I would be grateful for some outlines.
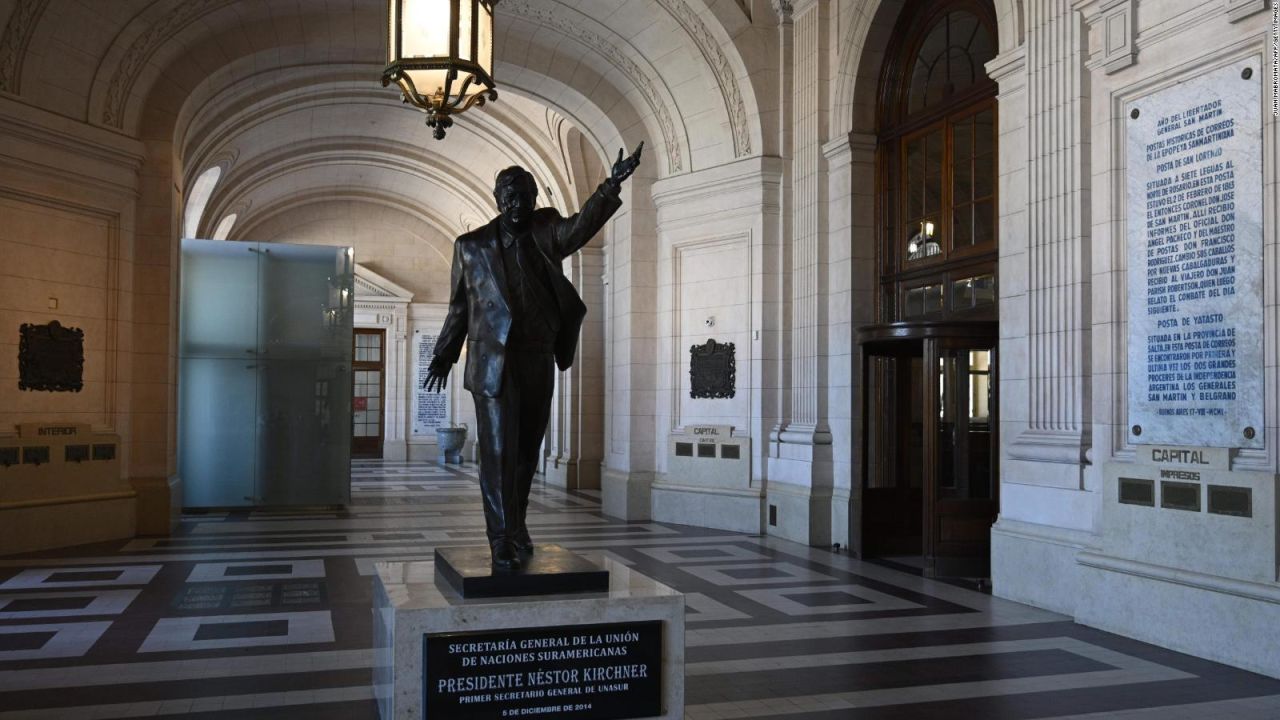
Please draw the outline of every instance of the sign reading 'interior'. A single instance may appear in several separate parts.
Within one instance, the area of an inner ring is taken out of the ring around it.
[[[1256,59],[1219,69],[1145,96],[1126,107],[1128,223],[1128,402],[1131,442],[1223,447],[1256,447],[1262,444],[1263,344],[1260,70]]]
[[[505,718],[571,718],[575,720],[615,720],[661,716],[661,669],[662,645],[660,621],[640,622],[429,635],[424,636],[424,686],[426,718],[448,718],[452,720],[485,720]]]

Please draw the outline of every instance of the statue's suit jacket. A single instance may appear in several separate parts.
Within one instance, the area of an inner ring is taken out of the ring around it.
[[[501,391],[507,341],[512,321],[501,248],[500,218],[495,218],[486,225],[459,237],[454,245],[449,309],[433,354],[456,364],[466,340],[468,354],[464,377],[464,388],[485,397],[497,397]],[[562,260],[577,251],[593,238],[621,205],[617,188],[605,181],[587,201],[580,212],[569,218],[562,217],[555,209],[544,208],[533,211],[529,229],[539,256],[558,307],[559,331],[553,341],[557,366],[564,371],[572,365],[586,308],[576,290],[563,274]]]

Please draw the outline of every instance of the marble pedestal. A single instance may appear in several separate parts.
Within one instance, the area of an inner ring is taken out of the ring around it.
[[[661,622],[661,714],[639,716],[667,720],[683,718],[684,692],[684,597],[680,593],[598,553],[584,552],[583,556],[609,571],[610,583],[608,593],[597,593],[464,599],[435,574],[434,563],[425,561],[377,563],[374,580],[374,687],[381,720],[446,720],[425,714],[424,682],[440,683],[423,664],[426,635],[457,634],[456,643],[502,640],[506,637],[536,634],[538,629],[572,628],[571,636],[580,637],[591,632],[589,626]],[[553,694],[565,688],[557,682],[540,686],[521,666],[497,667],[476,672],[505,676],[522,675],[516,690],[545,689],[553,693],[531,704],[545,709],[541,712],[529,712],[519,716],[569,718],[598,717],[591,712],[544,711],[552,706],[589,704],[592,695],[563,697]],[[614,665],[632,660],[614,658],[597,661],[596,666]],[[499,632],[472,638],[468,635],[511,630],[510,636]],[[509,652],[523,652],[528,648],[515,648]],[[479,713],[468,717],[490,717]]]

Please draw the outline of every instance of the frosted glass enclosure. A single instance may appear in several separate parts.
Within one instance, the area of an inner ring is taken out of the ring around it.
[[[348,248],[184,239],[182,245],[179,363],[179,468],[184,488],[184,507],[348,504],[350,495],[351,391],[354,261]]]

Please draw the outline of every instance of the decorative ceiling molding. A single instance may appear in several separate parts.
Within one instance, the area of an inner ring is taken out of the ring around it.
[[[598,53],[612,64],[629,79],[644,98],[657,121],[666,147],[669,173],[675,174],[684,171],[683,151],[671,115],[657,88],[657,83],[643,69],[616,46],[600,34],[584,27],[582,23],[571,22],[547,9],[531,7],[525,0],[505,0],[500,6],[503,13],[507,13],[555,30],[580,42]]]
[[[745,106],[736,77],[730,64],[722,49],[701,19],[683,0],[657,0],[679,23],[692,38],[716,77],[723,97],[733,133],[735,156],[740,158],[751,154],[751,141]]]
[[[155,21],[140,35],[131,44],[116,67],[107,89],[101,120],[104,125],[120,129],[124,127],[124,109],[133,87],[143,69],[156,51],[167,41],[187,26],[209,14],[238,0],[183,0],[175,4],[172,10]]]
[[[22,67],[28,46],[40,19],[50,0],[20,0],[10,16],[0,40],[0,90],[16,95],[20,93]]]

